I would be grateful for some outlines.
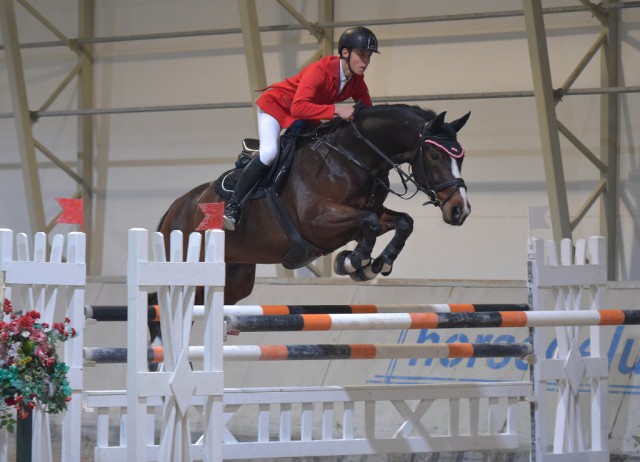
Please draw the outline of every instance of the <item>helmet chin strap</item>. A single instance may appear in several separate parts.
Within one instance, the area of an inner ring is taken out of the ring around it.
[[[348,51],[348,55],[346,58],[342,58],[342,56],[340,57],[346,61],[348,68],[351,74],[349,77],[349,78],[353,75],[355,74],[353,70],[350,65],[350,61],[352,50],[350,50]]]

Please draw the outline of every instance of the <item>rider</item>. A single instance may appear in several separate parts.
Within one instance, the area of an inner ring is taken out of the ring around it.
[[[259,154],[244,168],[231,197],[224,210],[223,220],[225,229],[235,230],[238,220],[242,201],[265,174],[279,152],[279,138],[281,130],[290,126],[295,120],[302,119],[316,124],[323,120],[330,119],[336,116],[349,121],[355,112],[353,106],[339,106],[335,104],[351,98],[367,106],[372,104],[364,78],[364,73],[370,62],[372,53],[378,53],[378,42],[373,32],[362,26],[346,29],[340,37],[338,45],[339,56],[327,56],[307,66],[296,75],[281,82],[273,84],[266,88],[256,101],[258,108],[258,130],[260,142]]]

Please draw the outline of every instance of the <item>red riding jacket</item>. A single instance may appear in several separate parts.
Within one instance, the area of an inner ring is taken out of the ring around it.
[[[315,123],[333,118],[335,113],[334,103],[344,101],[351,97],[355,101],[360,100],[364,105],[371,106],[372,104],[363,76],[353,74],[340,93],[340,58],[336,56],[327,56],[318,61],[307,66],[296,75],[281,82],[270,85],[259,97],[256,102],[260,109],[274,117],[279,123],[282,128],[288,128],[295,120],[302,119]]]

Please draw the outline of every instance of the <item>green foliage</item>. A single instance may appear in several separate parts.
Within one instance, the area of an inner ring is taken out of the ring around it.
[[[69,369],[65,363],[60,361],[56,349],[57,342],[63,342],[76,335],[75,329],[69,327],[70,321],[67,317],[63,323],[54,323],[53,327],[39,322],[40,314],[36,311],[29,311],[21,317],[15,314],[9,301],[4,299],[5,320],[9,316],[9,321],[0,321],[0,391],[2,397],[0,403],[0,428],[6,427],[9,431],[13,431],[16,422],[14,411],[20,419],[27,418],[29,411],[40,405],[45,412],[54,414],[65,410],[71,395],[67,374]]]

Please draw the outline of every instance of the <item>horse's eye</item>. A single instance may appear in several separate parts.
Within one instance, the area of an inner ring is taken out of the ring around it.
[[[431,153],[431,157],[434,161],[438,161],[441,159],[441,155],[440,151],[436,149],[432,149],[430,155]]]

